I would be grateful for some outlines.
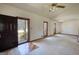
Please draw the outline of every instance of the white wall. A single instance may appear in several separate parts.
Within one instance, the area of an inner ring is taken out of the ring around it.
[[[79,4],[69,4],[65,5],[67,7],[63,9],[62,9],[61,13],[55,18],[57,21],[62,22],[62,25],[60,26],[61,28],[61,33],[70,34],[77,35],[79,31],[78,29],[79,27]]]
[[[54,26],[55,21],[51,20],[50,25],[50,32],[49,30],[51,36],[52,34],[53,36],[55,29],[55,24]]]
[[[56,23],[56,33],[61,33],[61,22],[59,22],[51,20],[50,25],[51,29],[50,27],[50,34],[53,35],[55,30],[55,24],[53,23]]]
[[[61,33],[61,22],[56,22],[56,33]]]
[[[79,20],[70,20],[72,21],[67,21],[62,23],[62,33],[69,34],[71,34],[78,35],[79,29]]]
[[[43,37],[43,21],[48,21],[49,30],[47,31],[49,31],[48,34],[50,35],[51,34],[50,29],[51,29],[50,26],[50,21],[51,23],[50,19],[46,18],[47,17],[40,16],[31,12],[29,12],[25,10],[20,9],[13,6],[6,5],[2,4],[1,6],[0,4],[0,14],[2,14],[14,16],[19,16],[23,17],[30,18],[30,30],[31,28],[30,33],[30,39],[33,40],[34,40],[41,37],[42,35]]]

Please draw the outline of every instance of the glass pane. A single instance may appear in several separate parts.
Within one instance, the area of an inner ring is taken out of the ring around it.
[[[27,34],[28,32],[27,28],[28,30],[27,26],[26,22],[27,24],[26,20],[18,19],[18,43],[22,43],[27,41],[28,37],[27,39],[28,35]]]

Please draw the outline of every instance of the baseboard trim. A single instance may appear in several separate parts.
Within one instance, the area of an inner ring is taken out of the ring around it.
[[[45,38],[42,37],[40,38],[38,38],[30,41],[28,42],[32,42],[37,41]]]
[[[72,34],[60,33],[61,34],[66,35],[77,36],[79,35]]]
[[[48,37],[55,36],[53,35],[48,35],[48,36],[35,39],[36,40],[33,40],[28,42],[32,42],[36,41],[41,40]]]

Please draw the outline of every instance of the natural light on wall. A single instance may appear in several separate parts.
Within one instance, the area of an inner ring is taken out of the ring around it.
[[[24,30],[18,30],[19,33],[25,32]],[[26,34],[28,31],[26,28]]]

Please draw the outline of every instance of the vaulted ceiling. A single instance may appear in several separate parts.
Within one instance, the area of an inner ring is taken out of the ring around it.
[[[59,3],[57,4],[62,5],[66,6],[66,7],[62,9],[63,8],[55,8],[57,9],[53,12],[49,12],[49,5],[52,3],[10,3],[7,5],[11,5],[16,7],[19,8],[26,10],[30,12],[36,13],[36,14],[47,17],[51,19],[55,19],[59,21],[62,21],[64,18],[64,20],[68,19],[66,20],[73,18],[74,20],[74,18],[78,18],[79,12],[79,4],[77,3]],[[75,16],[76,16],[77,17],[75,17]]]

